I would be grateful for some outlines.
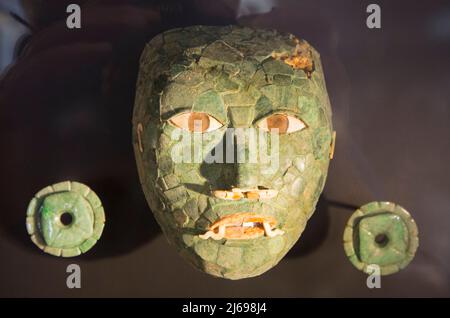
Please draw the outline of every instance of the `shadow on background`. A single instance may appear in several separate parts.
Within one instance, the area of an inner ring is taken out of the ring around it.
[[[316,210],[309,220],[300,238],[287,254],[286,257],[291,258],[303,257],[317,250],[327,238],[331,226],[330,221],[330,207],[336,207],[348,210],[349,215],[359,207],[349,203],[339,202],[328,199],[325,195],[321,195],[316,206]]]

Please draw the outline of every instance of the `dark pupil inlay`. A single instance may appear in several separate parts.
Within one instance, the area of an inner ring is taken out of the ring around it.
[[[68,212],[65,212],[61,214],[60,219],[61,223],[66,226],[70,225],[72,223],[73,219],[72,214]]]
[[[284,133],[288,130],[289,122],[288,117],[285,115],[279,114],[275,114],[267,118],[267,126],[269,131],[275,128],[279,130],[278,132],[280,133]]]
[[[193,131],[200,132],[206,131],[209,127],[210,123],[209,116],[203,113],[193,113],[189,116],[188,125],[189,131]]]
[[[375,243],[381,247],[382,247],[386,246],[389,240],[389,239],[386,234],[381,233],[381,234],[376,235],[375,239]]]

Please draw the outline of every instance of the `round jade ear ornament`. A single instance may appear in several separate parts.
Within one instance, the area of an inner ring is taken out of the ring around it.
[[[151,40],[142,53],[138,80],[133,119],[133,142],[140,180],[150,208],[168,240],[188,262],[200,270],[215,276],[231,279],[240,279],[260,275],[277,264],[300,237],[324,187],[333,146],[333,135],[330,105],[319,55],[307,42],[288,34],[236,26],[221,27],[195,26],[164,32]]]
[[[27,231],[30,236],[33,243],[45,252],[55,256],[70,257],[76,256],[86,252],[93,247],[100,238],[104,227],[105,217],[101,201],[98,197],[90,188],[83,184],[77,182],[65,181],[48,186],[39,191],[33,198],[28,206],[26,222]]]

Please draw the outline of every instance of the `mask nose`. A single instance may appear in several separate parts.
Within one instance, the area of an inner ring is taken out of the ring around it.
[[[257,188],[259,184],[259,172],[257,168],[256,169],[256,164],[235,164],[235,182],[234,187],[239,188],[251,188],[249,189]]]
[[[250,147],[256,147],[249,141],[250,137],[248,129],[241,129],[237,128],[239,129],[234,129],[233,138],[234,162],[233,161],[234,169],[234,182],[233,186],[239,188],[257,188],[259,185],[260,168],[256,160],[251,160],[252,153]]]
[[[225,183],[211,192],[217,198],[228,200],[234,200],[247,199],[251,200],[270,199],[276,196],[278,191],[269,188],[261,184],[262,177],[261,174],[266,167],[257,161],[257,153],[256,148],[258,144],[253,133],[250,129],[228,129],[222,141],[225,146],[225,156],[226,160],[224,178]]]
[[[232,145],[226,151],[234,151],[234,159],[233,163],[234,173],[234,179],[231,185],[237,188],[257,188],[259,185],[260,167],[256,159],[257,158],[250,158],[251,156],[255,156],[255,149],[257,146],[255,130],[251,128],[254,117],[254,111],[253,107],[230,106],[228,109],[231,125],[231,129],[232,138],[227,138],[228,142],[232,141]]]

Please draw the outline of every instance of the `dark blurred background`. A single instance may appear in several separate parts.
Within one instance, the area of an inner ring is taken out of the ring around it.
[[[7,297],[116,297],[360,297],[403,296],[450,297],[450,1],[368,1],[238,0],[144,1],[100,0],[96,1],[36,0],[20,1],[0,0],[0,194],[0,296]],[[238,281],[229,281],[213,278],[193,269],[166,243],[146,203],[139,184],[131,144],[131,118],[139,55],[146,42],[159,32],[177,26],[196,24],[227,24],[232,23],[287,31],[307,40],[321,52],[337,133],[337,144],[325,190],[303,236],[280,264],[260,277]],[[47,185],[64,180],[76,180],[87,184],[97,192],[105,206],[107,221],[102,238],[87,254],[71,259],[57,258],[43,253],[31,243],[25,229],[25,211],[29,201],[37,191]],[[415,258],[407,268],[396,274],[381,278],[382,289],[371,290],[366,287],[366,276],[354,268],[345,256],[342,245],[343,229],[354,208],[374,200],[389,200],[404,206],[416,220],[420,234],[420,245]],[[65,24],[68,3],[80,3],[82,12],[82,29],[68,30]],[[70,290],[66,286],[66,266],[72,263],[80,264],[82,272],[82,288]],[[367,29],[366,24],[366,8],[371,2],[381,5],[382,29]]]

